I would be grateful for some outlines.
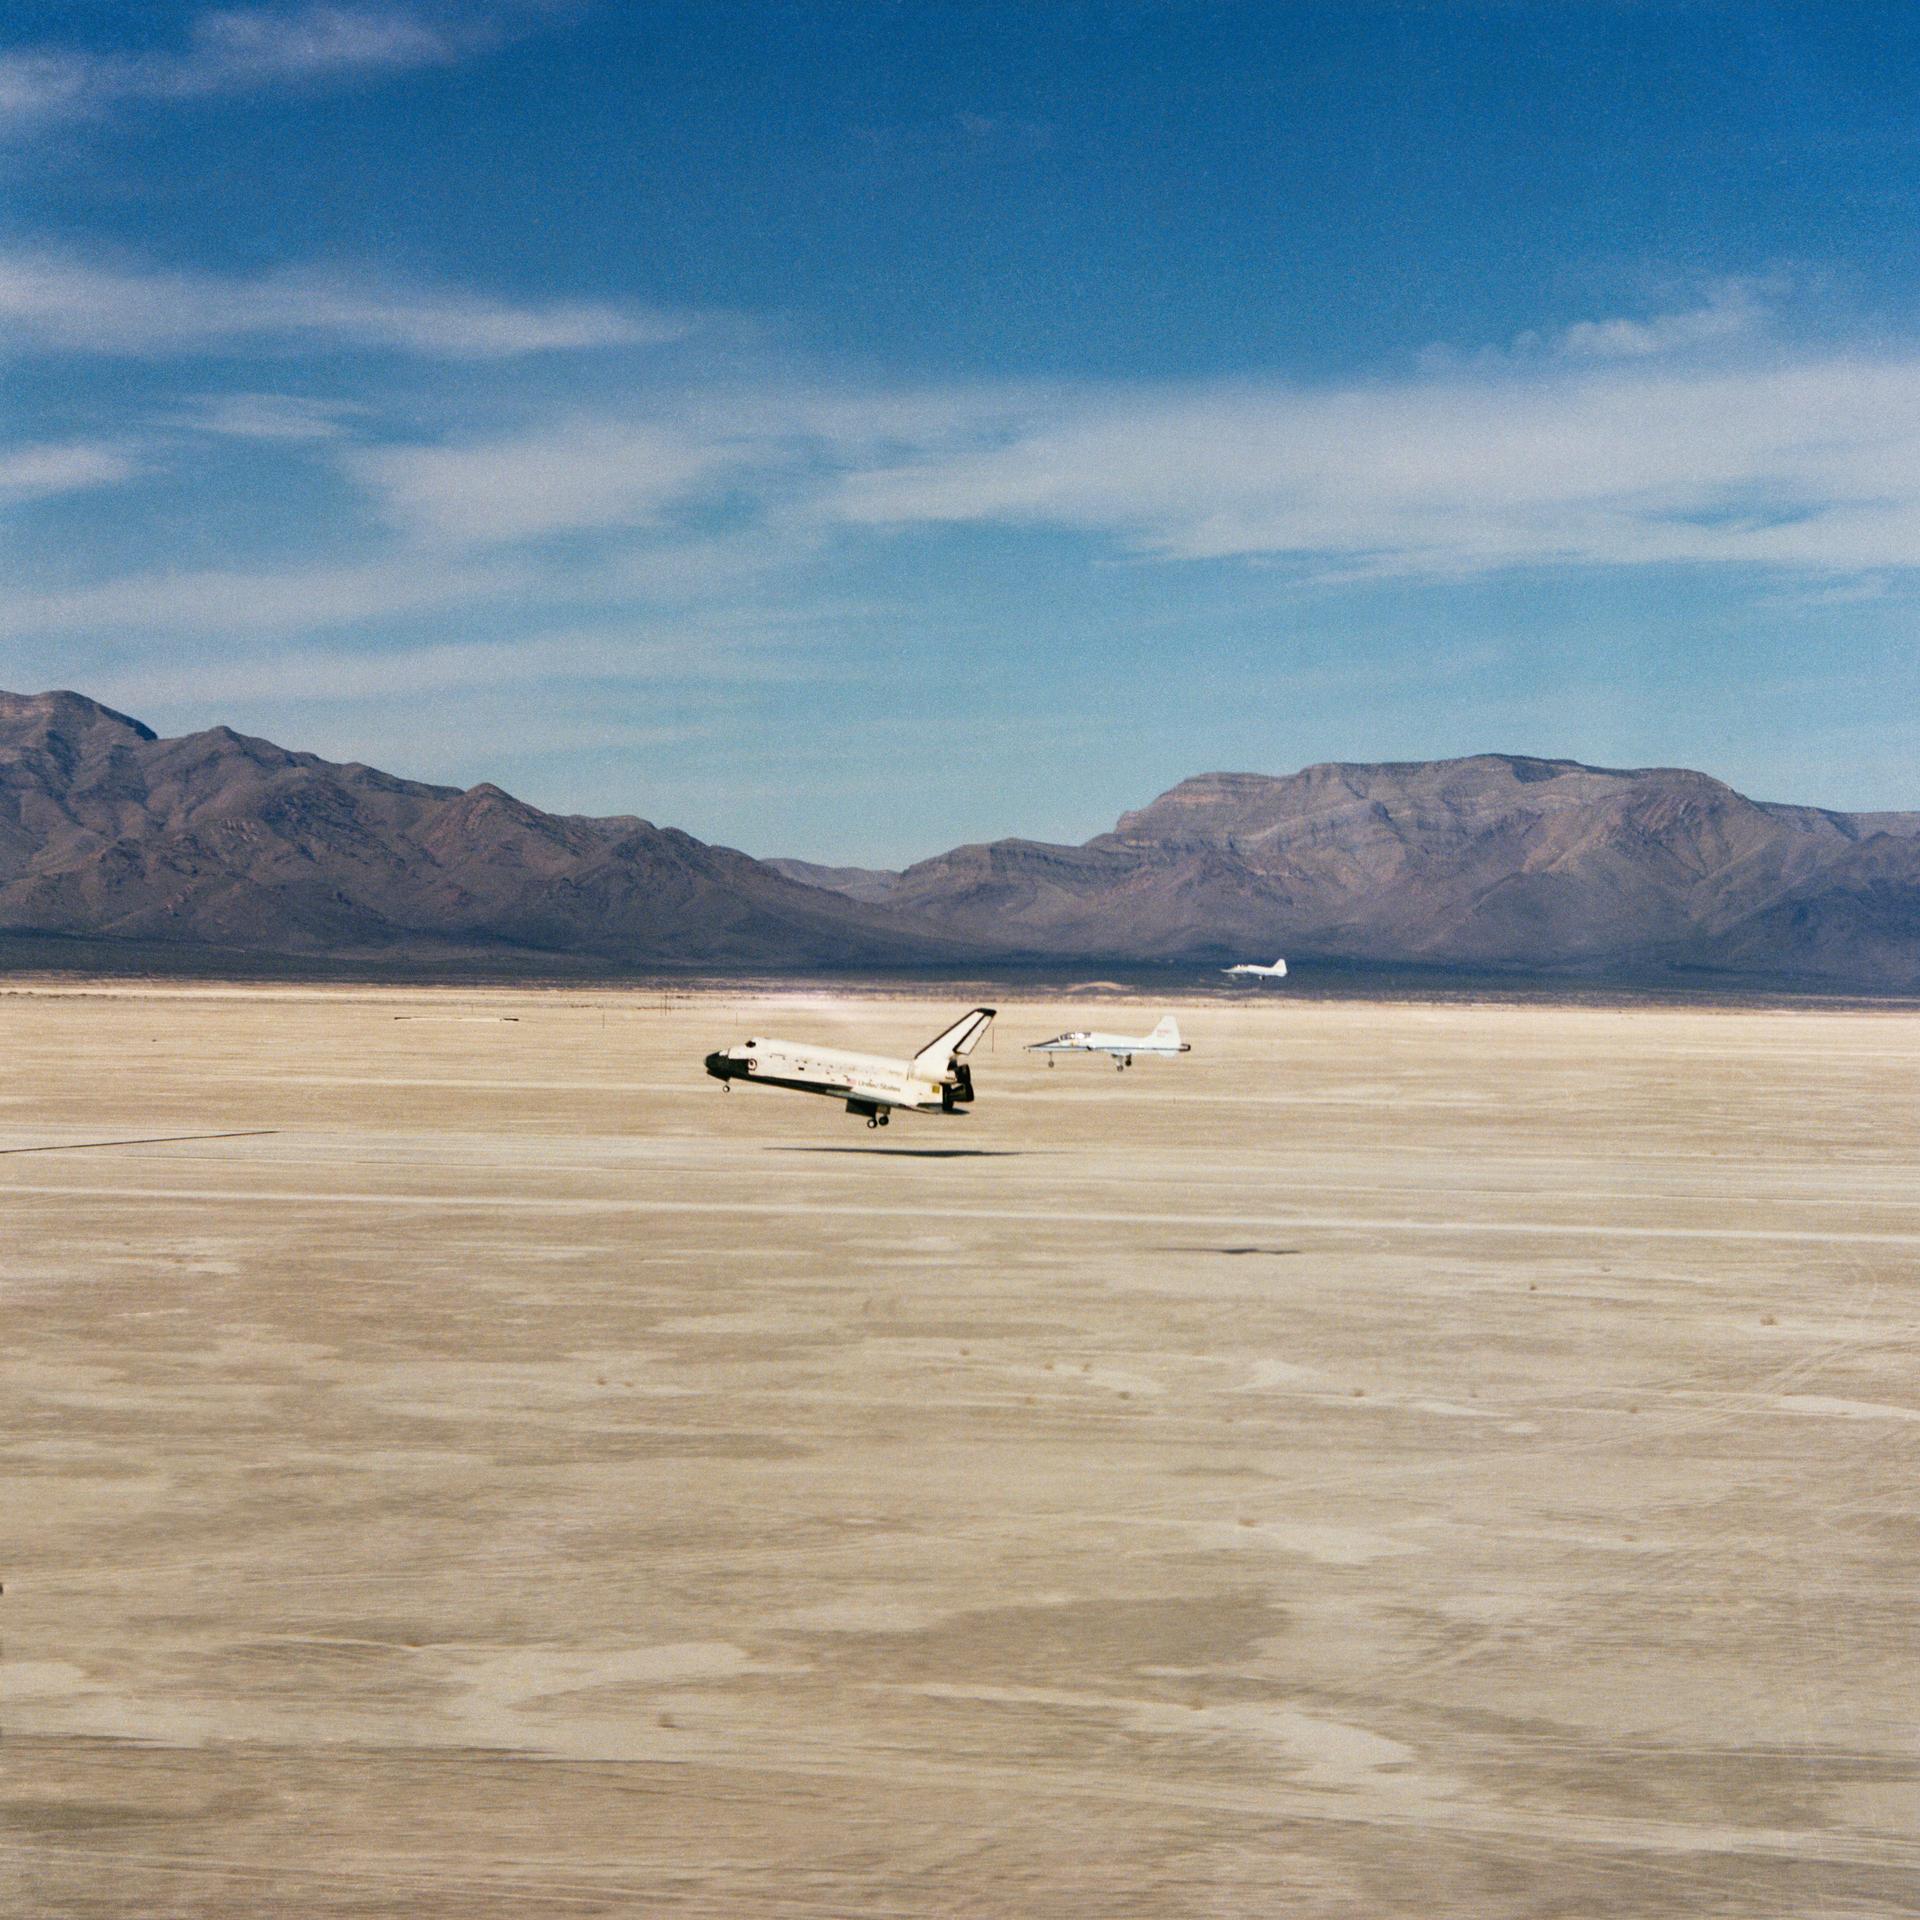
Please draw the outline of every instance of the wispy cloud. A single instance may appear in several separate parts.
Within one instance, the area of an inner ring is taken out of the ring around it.
[[[1794,348],[1773,340],[1757,282],[1725,283],[1694,304],[1632,323],[1581,323],[1523,353],[1358,383],[1308,387],[1273,378],[1197,384],[815,388],[797,380],[673,390],[614,414],[580,412],[515,435],[436,446],[352,448],[342,458],[386,519],[418,541],[476,547],[578,530],[691,528],[680,507],[719,495],[791,544],[817,532],[938,525],[1043,526],[1086,533],[1142,557],[1286,562],[1327,580],[1388,575],[1463,576],[1515,568],[1716,564],[1826,573],[1920,567],[1920,352]]]
[[[141,572],[78,588],[10,594],[0,605],[0,639],[36,639],[63,634],[141,635],[187,633],[210,636],[322,630],[502,599],[527,585],[529,574],[505,562],[425,564],[418,555],[363,564],[293,566],[283,569],[212,569]]]
[[[59,444],[31,444],[0,448],[0,502],[37,498],[126,481],[136,472],[134,460],[120,447],[95,442],[78,442]]]
[[[305,442],[334,440],[346,436],[349,421],[367,410],[361,403],[293,394],[247,392],[191,396],[177,414],[162,423],[226,438],[275,442]]]
[[[1798,285],[1785,272],[1766,275],[1727,276],[1708,282],[1683,298],[1637,311],[1584,318],[1553,328],[1526,328],[1504,344],[1464,348],[1452,342],[1435,342],[1417,356],[1421,371],[1432,378],[1490,376],[1506,371],[1536,369],[1544,361],[1597,364],[1661,359],[1704,367],[1738,353],[1750,354],[1769,339],[1785,333],[1796,301],[1806,302],[1816,290]]]
[[[136,706],[268,701],[291,704],[335,704],[544,686],[733,684],[787,681],[808,676],[809,665],[760,632],[694,628],[536,632],[508,639],[379,649],[339,646],[282,648],[174,662],[159,660],[97,679],[100,697]]]
[[[349,467],[379,496],[388,518],[416,536],[459,544],[510,542],[562,531],[638,525],[653,519],[670,501],[742,459],[742,448],[730,439],[702,441],[670,423],[580,418],[524,435],[446,446],[363,449],[348,456]]]
[[[844,476],[828,510],[854,524],[968,523],[1041,524],[1105,534],[1141,553],[1177,558],[1272,558],[1361,573],[1470,573],[1515,566],[1716,563],[1815,569],[1910,568],[1920,563],[1920,356],[1885,352],[1670,367],[1634,356],[1598,364],[1569,358],[1333,389],[1306,389],[1275,382],[1079,393],[1048,418]]]
[[[756,387],[679,388],[654,397],[650,410],[578,411],[535,428],[482,439],[346,450],[341,457],[348,472],[374,494],[387,521],[419,540],[470,545],[509,543],[556,533],[654,525],[676,507],[725,488],[743,490],[783,519],[783,542],[805,542],[818,528],[817,518],[794,512],[826,478],[911,454],[969,447],[979,435],[1046,418],[1044,406],[1028,390],[1001,387],[855,390],[769,383]],[[670,562],[652,551],[643,563],[655,572]]]
[[[683,320],[607,303],[577,302],[510,303],[455,289],[413,287],[366,274],[306,268],[253,276],[228,276],[106,265],[48,252],[0,251],[0,350],[137,356],[182,356],[273,344],[383,349],[460,359],[505,358],[537,352],[651,344],[679,337],[688,329]]]
[[[1568,358],[1595,360],[1642,359],[1724,345],[1763,332],[1772,317],[1765,284],[1749,279],[1729,279],[1714,284],[1703,299],[1688,307],[1644,317],[1619,316],[1573,323],[1543,342],[1538,334],[1524,334],[1515,345],[1523,350],[1544,344]]]
[[[819,570],[874,536],[934,526],[1043,527],[1087,535],[1086,553],[1278,565],[1325,583],[1387,577],[1464,578],[1515,569],[1724,565],[1822,584],[1920,571],[1920,351],[1789,351],[1740,335],[1737,347],[1599,359],[1562,352],[1314,389],[1273,379],[1210,384],[824,388],[789,377],[653,388],[616,409],[572,406],[529,428],[437,444],[367,445],[337,403],[261,391],[195,398],[173,422],[258,441],[319,442],[381,525],[329,563],[143,572],[88,586],[16,593],[0,618],[0,633],[280,636],[355,631],[467,608],[554,624],[626,607],[724,623],[758,606],[819,600]],[[0,493],[52,492],[130,478],[128,448],[79,440],[0,455]],[[509,652],[438,655],[477,673],[504,673]],[[590,557],[542,543],[571,532],[600,534]]]
[[[106,112],[125,102],[188,100],[264,89],[317,84],[450,64],[501,41],[525,15],[525,8],[311,4],[303,6],[206,9],[192,19],[184,44],[176,49],[128,54],[46,46],[0,53],[0,134],[19,135]]]

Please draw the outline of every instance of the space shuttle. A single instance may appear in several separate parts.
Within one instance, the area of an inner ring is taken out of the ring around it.
[[[908,1060],[885,1057],[784,1040],[753,1038],[705,1056],[705,1071],[729,1089],[735,1081],[822,1096],[844,1102],[846,1113],[865,1118],[870,1129],[888,1124],[894,1110],[937,1115],[956,1115],[976,1098],[967,1058],[995,1017],[996,1008],[978,1006],[968,1011]]]

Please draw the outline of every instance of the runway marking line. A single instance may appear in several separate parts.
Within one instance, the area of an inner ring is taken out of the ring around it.
[[[1282,1231],[1308,1230],[1525,1236],[1913,1246],[1920,1245],[1920,1232],[1833,1232],[1814,1229],[1662,1226],[1592,1222],[1475,1221],[1377,1217],[1078,1210],[1065,1217],[1058,1208],[992,1208],[827,1204],[799,1201],[726,1201],[723,1208],[731,1216],[931,1219],[1060,1223],[1065,1219],[1122,1226],[1209,1226]],[[144,1187],[100,1187],[2,1182],[0,1191],[8,1194],[186,1204],[193,1202],[620,1214],[713,1214],[715,1202],[506,1195],[201,1189],[174,1191]]]

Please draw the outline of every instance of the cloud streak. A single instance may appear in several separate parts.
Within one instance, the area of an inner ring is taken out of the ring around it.
[[[1328,390],[1273,383],[1077,394],[1047,420],[844,476],[824,509],[851,525],[979,524],[1052,526],[1108,536],[1138,553],[1175,559],[1275,559],[1364,574],[1470,574],[1511,567],[1724,564],[1779,568],[1858,569],[1920,566],[1920,356],[1818,356],[1720,368],[1558,361],[1524,369],[1479,370]]]
[[[122,448],[101,443],[78,442],[59,444],[31,444],[0,448],[0,502],[26,500],[125,482],[136,472],[134,462]]]
[[[508,639],[371,650],[345,647],[299,647],[177,664],[158,662],[99,678],[100,697],[135,704],[171,705],[266,701],[291,704],[341,704],[446,695],[467,695],[556,684],[645,686],[779,682],[809,677],[810,667],[760,634],[701,628],[665,630],[537,632]]]
[[[555,533],[641,525],[744,457],[742,448],[731,439],[703,442],[672,423],[579,419],[523,435],[456,445],[368,449],[349,455],[349,468],[377,494],[387,518],[417,537],[459,545],[508,543]]]
[[[60,124],[99,116],[125,103],[187,101],[260,90],[337,82],[453,63],[508,38],[510,19],[507,10],[440,7],[312,4],[303,6],[207,9],[192,19],[185,45],[175,50],[142,54],[100,53],[64,48],[39,48],[0,53],[0,134],[29,135]]]
[[[194,396],[184,403],[178,415],[162,424],[182,426],[196,432],[235,440],[296,443],[338,440],[347,436],[349,420],[366,410],[356,402],[260,391]]]
[[[1545,340],[1536,331],[1523,334],[1514,342],[1516,353],[1532,353],[1545,348],[1562,357],[1589,361],[1640,360],[1720,348],[1767,331],[1774,315],[1765,295],[1778,284],[1737,278],[1715,282],[1695,305],[1642,318],[1622,316],[1576,322]]]
[[[789,378],[654,388],[617,409],[571,406],[531,428],[435,443],[368,445],[369,419],[347,406],[255,391],[189,401],[176,422],[255,442],[317,443],[371,511],[356,548],[326,563],[142,572],[83,586],[16,592],[0,620],[0,634],[284,635],[359,630],[472,610],[552,625],[617,604],[726,622],[785,575],[785,592],[812,592],[834,559],[923,528],[1050,529],[1085,536],[1084,556],[1275,565],[1326,584],[1384,578],[1464,579],[1512,570],[1727,566],[1823,586],[1920,570],[1920,351],[1756,351],[1743,332],[1741,349],[1588,357],[1560,351],[1315,389],[1272,379],[1227,384],[825,387]],[[132,480],[138,448],[79,440],[0,453],[0,497],[25,498]],[[568,534],[600,535],[587,555],[552,544]]]
[[[318,630],[497,601],[526,588],[530,575],[501,561],[424,566],[417,555],[402,560],[260,569],[223,568],[135,573],[80,587],[10,594],[0,605],[0,640],[33,640],[61,634],[129,634],[186,633],[210,636]]]
[[[825,479],[902,456],[967,448],[978,435],[1047,416],[1027,390],[1002,387],[862,390],[771,385],[680,388],[656,398],[651,411],[575,412],[527,431],[446,442],[343,449],[340,461],[350,476],[373,495],[383,519],[416,541],[459,546],[510,544],[563,533],[656,527],[682,510],[731,492],[757,505],[762,528],[778,517],[782,546],[818,540],[822,522],[809,504]],[[671,562],[652,549],[642,563],[655,578]],[[703,548],[691,557],[704,568],[712,556]]]
[[[616,413],[579,411],[528,432],[440,445],[343,449],[341,459],[384,518],[416,541],[477,549],[577,531],[646,528],[692,538],[691,510],[718,497],[786,539],[943,526],[1040,527],[1081,533],[1143,558],[1285,564],[1320,578],[1463,577],[1511,569],[1707,565],[1837,574],[1920,567],[1920,351],[1777,347],[1750,283],[1728,283],[1695,307],[1645,320],[1582,322],[1535,352],[1316,388],[1270,378],[1206,384],[822,388],[789,381],[666,392]]]
[[[412,287],[366,275],[309,268],[251,276],[158,271],[98,264],[58,254],[0,250],[0,347],[15,352],[142,357],[188,356],[264,346],[385,350],[455,359],[501,359],[535,353],[656,344],[686,333],[682,320],[605,303],[575,302],[510,303],[459,290]]]

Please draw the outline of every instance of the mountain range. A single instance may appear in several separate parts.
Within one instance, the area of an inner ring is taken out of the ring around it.
[[[1216,773],[1187,780],[1081,847],[1010,840],[956,849],[892,875],[854,869],[847,879],[785,860],[782,871],[899,910],[963,940],[992,940],[1027,957],[1099,956],[1210,961],[1289,955],[1473,970],[1652,974],[1699,970],[1904,988],[1920,987],[1920,813],[1856,813],[1755,802],[1707,775],[1680,769],[1605,770],[1570,761],[1490,754],[1436,762],[1319,765],[1287,777]]]
[[[464,790],[398,778],[360,764],[336,764],[222,727],[166,740],[136,720],[71,692],[28,697],[0,694],[0,931],[245,953],[435,959],[582,954],[621,964],[829,967],[938,961],[962,950],[938,934],[797,883],[745,855],[633,817],[588,818],[547,814],[486,783]]]
[[[31,959],[35,941],[84,941],[95,959],[161,950],[213,969],[242,956],[433,966],[478,961],[513,970],[973,968],[1026,962],[1217,963],[1250,957],[1591,978],[1708,980],[1920,992],[1920,813],[1854,813],[1753,801],[1706,774],[1492,754],[1435,762],[1318,765],[1288,776],[1216,773],[1185,781],[1081,846],[1014,839],[957,848],[897,872],[754,858],[639,819],[548,815],[487,783],[461,791],[293,751],[221,727],[172,739],[78,694],[0,695],[0,932],[13,965]]]

